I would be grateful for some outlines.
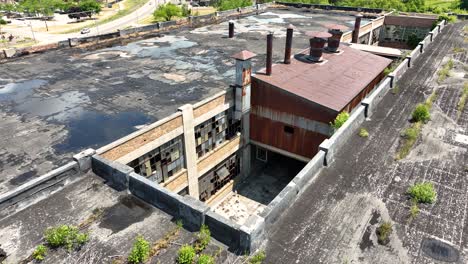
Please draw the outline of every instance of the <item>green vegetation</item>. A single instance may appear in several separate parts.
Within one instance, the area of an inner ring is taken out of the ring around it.
[[[336,130],[340,128],[349,118],[349,113],[345,111],[337,115],[337,116],[334,121],[334,122],[331,123],[331,126]]]
[[[1,26],[4,25],[8,24],[7,23],[5,20],[0,17],[0,34],[2,31],[1,30]]]
[[[453,60],[451,58],[442,68],[438,73],[438,82],[440,83],[444,81],[445,81],[446,78],[450,76],[450,70],[453,68],[454,64]]]
[[[452,51],[455,53],[461,53],[465,51],[465,48],[461,48],[457,46],[458,47],[454,47]]]
[[[395,95],[399,93],[399,86],[396,85],[392,88],[391,93]]]
[[[424,38],[419,38],[416,34],[412,33],[414,34],[409,35],[406,43],[410,48],[411,49],[415,49],[418,45],[423,39]]]
[[[166,3],[168,4],[158,6],[158,7],[154,12],[153,14],[154,20],[159,21],[171,21],[173,17],[178,17],[182,16],[182,8],[177,6],[177,5],[170,3]]]
[[[195,251],[195,250],[192,246],[188,245],[185,245],[181,247],[178,252],[178,256],[177,260],[178,264],[192,264],[196,254]]]
[[[257,253],[250,258],[249,263],[252,264],[260,264],[265,260],[266,256],[264,251],[261,251]]]
[[[369,133],[368,132],[365,128],[361,128],[359,132],[359,136],[365,138],[369,137]]]
[[[430,120],[430,114],[428,105],[424,104],[418,104],[414,110],[412,114],[412,117],[413,121],[418,122],[423,122],[425,123]]]
[[[463,90],[461,96],[457,105],[458,112],[458,116],[460,116],[464,109],[466,104],[466,101],[468,97],[468,82],[465,82],[464,85]]]
[[[197,264],[214,264],[215,262],[213,257],[209,255],[203,254],[198,258]]]
[[[417,202],[413,201],[412,204],[412,206],[410,208],[410,220],[413,220],[414,219],[419,215],[420,211],[419,207],[418,206]]]
[[[202,225],[199,232],[198,231],[197,238],[195,244],[195,251],[199,253],[200,252],[204,250],[209,243],[211,239],[211,234],[209,229],[206,225]]]
[[[253,4],[254,3],[250,0],[220,0],[216,2],[215,6],[219,11],[223,11],[237,8],[242,7],[252,6]]]
[[[376,229],[376,233],[378,238],[378,243],[384,245],[388,244],[389,240],[389,236],[390,236],[393,230],[392,224],[389,222],[384,222]]]
[[[128,262],[133,264],[145,262],[148,258],[150,253],[150,246],[148,241],[144,239],[144,237],[140,235],[137,235],[135,243],[134,241],[133,247],[128,257]]]
[[[434,189],[433,184],[429,182],[425,182],[416,184],[410,186],[407,192],[412,198],[415,202],[422,203],[429,203],[431,204],[435,202],[436,198],[436,193]]]
[[[44,260],[47,253],[47,247],[41,244],[42,245],[37,246],[32,255],[35,260],[40,262]]]
[[[45,231],[44,236],[45,240],[49,246],[55,248],[60,247],[64,247],[68,250],[72,250],[74,248],[79,248],[89,240],[88,234],[79,232],[77,227],[69,225],[63,225],[53,228],[49,228]]]

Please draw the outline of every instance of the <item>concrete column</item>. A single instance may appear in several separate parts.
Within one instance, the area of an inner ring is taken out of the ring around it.
[[[246,177],[250,173],[251,149],[249,144],[250,140],[250,111],[251,105],[250,101],[251,87],[251,70],[252,72],[251,59],[257,55],[248,51],[243,51],[232,56],[232,58],[236,59],[235,96],[235,118],[241,121],[241,147],[239,152],[240,154],[240,178]]]
[[[198,173],[197,166],[197,159],[195,138],[194,131],[194,125],[193,109],[192,105],[188,104],[178,108],[182,112],[183,124],[184,148],[188,181],[189,195],[197,199],[198,201],[199,197]]]
[[[372,45],[372,42],[374,27],[373,23],[374,24],[372,21],[372,26],[370,31],[369,34],[368,45]]]

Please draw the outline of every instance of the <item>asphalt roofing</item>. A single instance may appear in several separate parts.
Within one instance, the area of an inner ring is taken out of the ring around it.
[[[230,56],[246,49],[259,55],[253,59],[254,71],[264,67],[266,36],[272,30],[274,34],[274,62],[282,60],[286,27],[291,23],[296,29],[294,35],[293,52],[297,52],[307,47],[308,39],[304,36],[304,32],[325,30],[324,25],[332,23],[346,25],[351,29],[354,19],[351,15],[319,14],[308,12],[273,9],[265,13],[236,20],[234,39],[227,38],[227,22],[189,30],[180,30],[167,34],[114,47],[92,51],[76,49],[59,50],[16,59],[0,66],[0,133],[2,137],[0,144],[0,193],[8,190],[65,163],[73,154],[89,147],[97,147],[113,141],[135,130],[140,126],[153,122],[174,112],[183,104],[196,102],[226,88],[233,82],[235,73],[234,60]]]
[[[392,61],[383,57],[351,48],[345,45],[340,45],[340,53],[335,53],[323,52],[323,61],[320,63],[314,63],[307,61],[308,49],[298,54],[291,60],[291,64],[277,64],[273,66],[271,75],[257,74],[255,77],[267,83],[338,112],[340,111],[347,105],[383,71]]]

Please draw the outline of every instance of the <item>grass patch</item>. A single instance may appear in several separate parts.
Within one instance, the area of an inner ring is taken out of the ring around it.
[[[202,225],[199,232],[198,231],[197,238],[195,244],[195,250],[198,254],[199,253],[204,250],[209,243],[211,239],[211,234],[209,229],[206,225]]]
[[[416,201],[414,201],[413,200],[412,205],[410,208],[410,213],[409,218],[411,222],[413,220],[419,215],[420,211],[420,210]]]
[[[92,212],[92,214],[77,226],[79,229],[83,229],[88,227],[94,222],[99,219],[103,215],[104,211],[102,208],[95,208]]]
[[[179,232],[183,225],[181,220],[176,221],[177,227],[176,227],[168,233],[162,238],[157,241],[152,247],[150,251],[149,258],[151,258],[158,255],[161,250],[167,248],[172,241],[176,239],[179,233]]]
[[[429,108],[427,104],[418,104],[414,110],[412,114],[412,120],[416,122],[424,122],[424,123],[430,120],[430,117]]]
[[[396,85],[392,88],[391,93],[395,95],[399,93],[400,89],[399,86]]]
[[[250,258],[249,261],[250,264],[260,264],[265,260],[266,256],[264,251],[261,251],[257,253]]]
[[[212,256],[204,254],[200,255],[197,261],[197,264],[215,264],[214,258]]]
[[[140,235],[136,236],[136,240],[133,245],[132,249],[128,257],[128,262],[134,264],[141,263],[147,261],[149,257],[150,251],[150,245],[148,241],[144,239],[144,237]]]
[[[450,76],[450,72],[454,65],[454,63],[452,59],[450,59],[442,68],[438,73],[438,83],[440,83],[444,81]]]
[[[181,247],[178,252],[177,263],[180,264],[192,264],[196,254],[195,251],[195,250],[192,246],[188,245],[185,245]]]
[[[88,234],[79,232],[77,227],[69,225],[63,225],[53,228],[49,228],[45,231],[44,236],[45,240],[49,246],[54,248],[63,247],[70,251],[74,248],[79,248],[89,240]]]
[[[389,237],[393,230],[392,224],[389,222],[384,222],[376,229],[376,233],[378,238],[378,243],[384,245],[388,244],[389,242]]]
[[[32,254],[34,260],[39,261],[39,262],[44,260],[47,253],[47,247],[41,244],[42,245],[37,246],[33,253]]]
[[[458,113],[457,114],[459,118],[464,109],[466,104],[466,101],[468,97],[468,82],[465,82],[464,85],[462,93],[458,103],[457,106]]]
[[[85,25],[81,27],[75,28],[65,31],[58,33],[60,34],[64,34],[75,33],[80,31],[84,28],[88,27],[92,27],[99,26],[118,19],[123,17],[133,12],[142,6],[148,1],[144,0],[126,0],[124,3],[124,8],[113,15],[110,16],[101,20],[95,21],[97,22],[90,25]]]
[[[429,182],[425,182],[421,183],[415,184],[409,187],[407,192],[414,201],[418,203],[427,203],[431,204],[435,202],[436,198],[436,192],[435,192],[433,184]]]
[[[365,138],[369,137],[369,133],[368,132],[365,128],[361,128],[359,132],[359,136]]]
[[[454,53],[461,53],[465,51],[465,48],[458,47],[454,47],[453,50]]]
[[[349,118],[349,113],[345,111],[340,113],[339,113],[335,119],[334,122],[331,123],[331,126],[336,130],[340,128]]]

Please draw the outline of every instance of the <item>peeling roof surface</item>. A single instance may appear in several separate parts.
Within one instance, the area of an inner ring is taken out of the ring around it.
[[[341,45],[340,47],[341,53],[328,53],[324,52],[323,56],[324,62],[320,63],[313,63],[305,62],[304,57],[308,55],[309,49],[305,50],[294,57],[289,65],[283,64],[279,64],[273,65],[271,76],[264,75],[262,71],[254,77],[279,88],[336,111],[341,111],[356,96],[379,74],[393,61],[382,57]]]

